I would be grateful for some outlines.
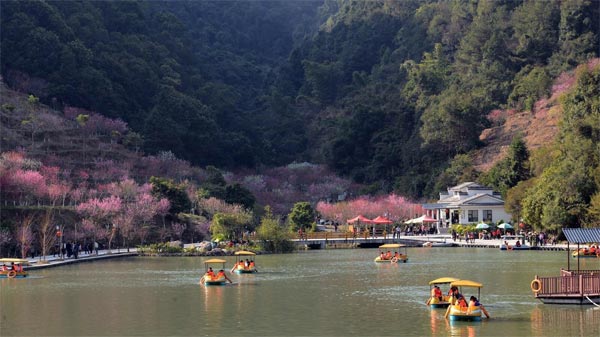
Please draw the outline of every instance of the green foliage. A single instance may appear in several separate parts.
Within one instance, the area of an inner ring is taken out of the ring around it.
[[[326,163],[339,174],[381,189],[419,198],[435,195],[438,187],[459,178],[457,172],[438,175],[458,155],[464,155],[481,146],[478,136],[489,125],[485,116],[493,109],[504,106],[531,109],[536,99],[546,95],[552,78],[599,54],[600,8],[593,0],[563,1],[322,1],[245,1],[155,2],[115,1],[110,2],[10,1],[0,1],[2,61],[0,70],[7,84],[35,94],[42,103],[74,106],[124,120],[134,132],[123,136],[124,145],[150,153],[169,151],[199,166],[213,165],[227,169],[280,165],[295,161]],[[206,195],[225,197],[227,186],[205,191]],[[580,134],[596,132],[589,121],[576,128]],[[534,159],[534,173],[547,166],[542,157]]]
[[[169,200],[170,204],[169,213],[173,215],[180,213],[189,213],[192,205],[186,192],[186,186],[183,184],[177,184],[172,181],[174,180],[158,177],[153,177],[149,178],[152,185],[152,194],[157,198],[165,198]]]
[[[242,206],[247,209],[252,209],[256,201],[256,200],[252,193],[246,188],[242,186],[238,183],[227,186],[225,189],[225,202],[232,204],[238,204]]]
[[[140,254],[156,255],[167,254],[180,254],[184,252],[184,249],[181,247],[173,246],[168,243],[158,243],[145,246],[138,246],[137,249]]]
[[[247,212],[239,212],[237,213],[218,213],[214,215],[210,226],[210,230],[213,236],[216,235],[221,235],[229,239],[233,239],[240,238],[243,232],[245,227],[251,224],[252,220],[252,215]]]
[[[289,239],[289,234],[279,222],[279,220],[273,215],[269,206],[266,206],[264,214],[259,225],[256,230],[258,239],[261,240],[262,248],[266,251],[277,253],[289,252],[293,250],[294,246],[293,243]]]
[[[444,170],[436,179],[435,190],[440,191],[445,191],[448,187],[455,186],[463,182],[471,181],[475,181],[479,178],[479,173],[473,166],[472,160],[469,155],[464,154],[460,154],[455,156],[451,162],[449,167]]]
[[[312,223],[315,221],[316,213],[312,205],[308,202],[296,202],[288,216],[291,230],[295,231],[301,228],[305,231],[307,227],[311,227]]]
[[[524,67],[515,77],[513,90],[508,98],[509,104],[513,107],[518,109],[533,110],[533,104],[539,99],[547,96],[550,92],[550,88],[552,81],[546,70],[540,67],[536,67],[532,68],[528,67]]]
[[[504,196],[509,189],[517,185],[519,182],[524,181],[530,178],[529,159],[529,152],[524,141],[520,135],[518,135],[512,139],[507,156],[507,157],[500,161],[486,173],[481,176],[479,181],[488,186],[492,187]]]
[[[84,126],[88,121],[90,116],[87,114],[79,114],[76,118],[76,120],[80,126]]]
[[[560,129],[559,139],[555,145],[556,153],[549,164],[536,180],[534,185],[528,190],[528,195],[522,200],[523,216],[527,222],[537,228],[555,230],[562,227],[571,227],[584,226],[596,223],[595,210],[596,205],[592,204],[592,199],[600,189],[597,180],[600,163],[600,153],[598,145],[600,134],[600,67],[596,66],[592,69],[582,68],[578,73],[577,84],[569,93],[563,96],[562,103],[564,113]]]

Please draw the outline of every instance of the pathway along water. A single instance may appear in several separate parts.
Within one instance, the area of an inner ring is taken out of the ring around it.
[[[554,306],[541,304],[533,298],[529,285],[533,275],[554,275],[565,263],[565,253],[537,251],[503,252],[495,249],[459,248],[408,248],[409,262],[405,264],[377,264],[372,261],[378,249],[309,251],[293,254],[260,256],[260,273],[230,276],[236,284],[214,287],[197,285],[205,257],[163,258],[133,257],[38,270],[27,280],[0,280],[0,336],[38,335],[82,336],[186,335],[221,336],[558,336],[600,336],[600,311],[591,306]],[[451,324],[443,318],[444,311],[432,311],[425,305],[429,292],[428,281],[443,276],[473,279],[484,284],[481,300],[493,318],[479,323],[459,322]],[[586,269],[600,269],[600,258],[582,261]],[[230,268],[235,258],[227,257]]]

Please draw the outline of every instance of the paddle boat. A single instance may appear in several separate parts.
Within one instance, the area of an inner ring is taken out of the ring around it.
[[[24,270],[23,266],[29,265],[29,261],[27,259],[9,258],[1,258],[0,261],[1,266],[0,267],[0,278],[24,278],[28,276],[28,272]]]
[[[485,308],[477,301],[480,297],[480,289],[484,286],[480,283],[468,280],[458,280],[450,283],[451,288],[456,287],[459,293],[458,300],[453,304],[449,306],[446,312],[445,317],[450,319],[450,321],[480,321],[483,313],[488,318],[490,317]],[[463,293],[463,288],[476,288],[478,295],[475,299],[475,303],[469,303],[470,299],[467,299]]]
[[[435,295],[436,291],[434,290],[436,287],[439,289],[439,285],[448,285],[454,282],[460,280],[452,277],[443,277],[430,281],[429,283],[431,290],[431,297],[427,300],[426,305],[428,305],[432,308],[446,308],[453,303],[454,298],[450,295],[443,295],[443,292],[440,290],[437,290],[438,296]],[[439,295],[443,298],[440,300]]]
[[[596,246],[598,245],[589,245],[591,246],[585,248],[581,248],[578,250],[574,250],[572,254],[573,258],[596,258],[596,257],[600,258],[600,249]]]
[[[408,259],[407,252],[407,246],[403,244],[386,244],[379,246],[380,254],[374,260],[375,262],[380,263],[393,263],[402,262],[406,263]],[[403,249],[403,253],[399,252],[402,247]],[[388,255],[387,253],[388,252],[392,255]]]
[[[423,247],[453,247],[454,245],[454,243],[450,242],[446,242],[446,239],[442,240],[444,241],[428,241],[422,244]]]
[[[248,261],[247,257],[251,256],[252,258],[256,255],[254,252],[246,251],[238,251],[233,254],[236,256],[236,261],[234,265],[231,270],[232,274],[234,272],[238,274],[249,273],[254,273],[258,271],[255,266],[254,259]],[[244,261],[244,257],[246,257],[246,261]]]
[[[500,245],[500,250],[502,251],[521,250],[530,250],[531,248],[529,245],[521,244],[521,240],[520,242],[518,239],[514,245],[511,245],[508,241],[504,241],[504,243]]]
[[[233,282],[225,275],[224,268],[226,261],[221,259],[210,259],[205,261],[205,273],[200,279],[200,283],[206,286],[213,285],[225,285],[228,280],[231,284]],[[219,271],[214,273],[212,266],[220,266]]]

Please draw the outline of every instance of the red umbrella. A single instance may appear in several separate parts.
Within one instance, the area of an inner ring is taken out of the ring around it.
[[[394,222],[383,216],[379,216],[372,220],[373,223],[378,224],[391,224]]]
[[[373,223],[373,221],[361,215],[358,216],[352,219],[347,220],[347,223],[353,223],[357,222],[368,223]]]

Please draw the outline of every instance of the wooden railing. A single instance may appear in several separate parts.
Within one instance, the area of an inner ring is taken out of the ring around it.
[[[597,270],[596,273],[580,274],[569,276],[545,277],[539,277],[541,284],[540,290],[537,294],[538,296],[543,295],[595,295],[600,294],[600,275]]]

